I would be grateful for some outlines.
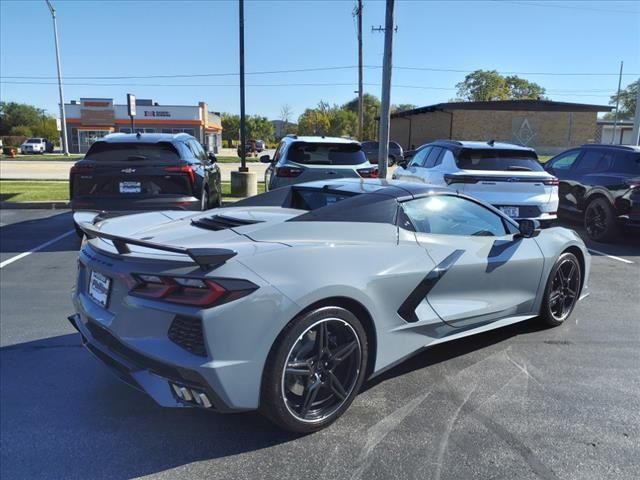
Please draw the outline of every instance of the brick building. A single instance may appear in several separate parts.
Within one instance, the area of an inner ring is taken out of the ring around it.
[[[597,105],[557,102],[545,100],[511,100],[509,101],[463,102],[443,103],[395,113],[391,115],[390,139],[399,143],[406,149],[439,139],[475,140],[484,141],[493,140],[534,147],[539,154],[548,155],[554,154],[574,146],[598,141],[597,113],[611,111],[613,107]]]

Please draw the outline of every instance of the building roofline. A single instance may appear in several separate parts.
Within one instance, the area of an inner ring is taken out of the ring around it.
[[[597,112],[610,112],[614,108],[610,106],[564,102],[558,102],[547,100],[511,100],[495,101],[473,102],[453,102],[441,103],[399,112],[392,113],[390,118],[399,118],[426,113],[441,111],[464,110],[482,110],[515,111],[519,110],[530,111],[555,111],[576,112],[580,111]]]

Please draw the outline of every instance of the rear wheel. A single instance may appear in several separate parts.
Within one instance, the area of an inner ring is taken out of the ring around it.
[[[203,190],[201,197],[201,211],[205,211],[205,210],[209,209],[209,202],[210,204],[209,196],[209,192],[207,187],[206,186]]]
[[[601,242],[606,242],[614,240],[618,232],[614,211],[608,200],[602,197],[598,197],[589,202],[585,210],[584,219],[584,225],[588,235],[593,240]]]
[[[341,416],[354,399],[364,379],[367,362],[367,340],[365,331],[357,317],[347,310],[337,307],[322,307],[298,317],[288,325],[273,348],[266,365],[262,389],[261,412],[280,427],[294,432],[309,433],[324,428]]]
[[[571,314],[580,295],[582,277],[582,273],[579,261],[572,253],[566,252],[561,255],[552,269],[547,282],[541,310],[541,317],[544,322],[551,326],[556,326],[562,324]]]

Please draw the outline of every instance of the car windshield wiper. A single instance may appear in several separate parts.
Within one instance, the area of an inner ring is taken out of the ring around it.
[[[146,160],[148,157],[144,155],[131,155],[127,157],[127,160]]]
[[[516,171],[532,171],[532,169],[528,167],[524,166],[509,165],[507,169],[509,170]]]

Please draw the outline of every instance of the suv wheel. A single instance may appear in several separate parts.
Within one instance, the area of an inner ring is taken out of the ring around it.
[[[271,351],[264,370],[261,405],[261,412],[281,428],[300,433],[310,433],[324,428],[341,416],[352,402],[361,386],[366,372],[368,343],[365,331],[357,317],[347,310],[337,307],[322,307],[297,317],[285,329]]]
[[[585,210],[584,217],[584,226],[588,234],[591,239],[600,242],[606,242],[614,240],[617,233],[618,228],[616,224],[615,214],[613,209],[608,200],[602,197],[598,197],[589,202]]]

